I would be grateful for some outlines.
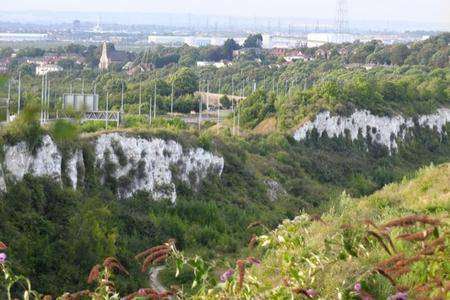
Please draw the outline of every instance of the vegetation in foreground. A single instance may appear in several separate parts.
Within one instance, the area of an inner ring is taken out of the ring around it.
[[[196,296],[200,298],[231,299],[236,298],[255,299],[288,299],[292,298],[329,299],[448,299],[450,295],[450,236],[448,232],[450,204],[450,163],[435,167],[429,167],[418,172],[417,177],[409,181],[405,180],[399,184],[392,184],[371,196],[360,199],[352,199],[344,194],[338,204],[332,206],[323,216],[303,214],[290,221],[286,220],[275,230],[251,240],[259,245],[253,254],[263,259],[247,269],[248,260],[243,263],[241,259],[226,274],[231,274],[224,283]]]
[[[397,184],[392,184],[371,196],[360,199],[352,199],[344,194],[339,203],[330,207],[327,213],[320,215],[302,214],[291,221],[286,220],[273,231],[251,239],[249,246],[253,256],[238,260],[218,278],[211,265],[198,256],[188,257],[176,249],[174,239],[136,255],[136,259],[142,260],[142,271],[146,271],[149,266],[166,262],[175,266],[177,277],[184,268],[193,272],[190,294],[186,294],[182,288],[175,288],[168,292],[159,292],[149,289],[140,289],[124,299],[163,299],[176,294],[183,298],[206,299],[379,299],[447,299],[450,295],[450,236],[448,230],[449,222],[450,196],[448,183],[450,179],[450,163],[435,167],[429,167],[419,171],[414,179]],[[81,299],[85,297],[95,299],[120,299],[113,281],[113,271],[130,275],[117,259],[109,257],[100,265],[94,265],[88,278],[88,282],[98,282],[98,287],[93,291],[86,290],[78,293],[64,295],[59,299]],[[12,274],[7,256],[3,252],[0,256],[0,266],[4,276],[1,281],[10,297],[11,286],[17,282],[24,282],[24,298],[34,295],[35,299],[41,299],[39,294],[32,290],[28,279]],[[248,227],[265,226],[256,221]],[[0,243],[1,251],[7,250],[6,244]]]

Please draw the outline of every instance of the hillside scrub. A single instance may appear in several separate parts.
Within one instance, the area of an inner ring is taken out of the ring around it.
[[[196,253],[223,266],[230,258],[240,254],[243,246],[254,234],[244,229],[251,223],[262,219],[270,229],[286,218],[293,218],[303,210],[316,211],[323,205],[340,194],[344,189],[353,195],[365,195],[386,184],[399,179],[424,164],[446,161],[450,155],[448,141],[433,138],[433,134],[426,130],[417,132],[414,140],[406,142],[400,148],[398,154],[390,156],[387,152],[373,146],[368,148],[364,141],[352,142],[343,138],[313,138],[304,143],[295,142],[290,136],[277,133],[265,137],[251,136],[247,138],[221,137],[187,131],[128,129],[123,133],[147,138],[156,137],[175,140],[187,147],[201,146],[223,157],[225,162],[222,178],[211,178],[202,184],[197,193],[185,184],[177,182],[177,204],[153,201],[147,193],[139,193],[125,201],[119,201],[113,193],[116,182],[100,183],[99,173],[95,169],[95,155],[89,143],[103,132],[94,133],[77,140],[78,146],[82,148],[85,165],[85,181],[79,184],[79,189],[75,191],[69,186],[56,185],[49,178],[35,178],[27,175],[22,182],[9,183],[7,192],[1,196],[0,225],[1,239],[11,245],[9,254],[20,272],[28,277],[41,292],[56,294],[66,291],[86,288],[84,277],[93,265],[107,256],[117,256],[130,272],[138,268],[130,257],[149,245],[162,243],[171,237],[177,239],[177,247],[187,253]],[[287,194],[280,194],[275,202],[269,199],[266,179],[276,180],[284,189]],[[116,286],[122,291],[131,291],[141,285],[143,281],[120,277]],[[62,129],[73,127],[63,124]],[[175,280],[169,275],[169,283]],[[81,258],[75,253],[84,253]],[[74,131],[68,130],[70,137]]]
[[[236,265],[232,264],[230,275],[225,277],[225,282],[211,289],[207,288],[192,298],[211,299],[238,298],[249,299],[260,298],[283,299],[290,298],[335,299],[397,299],[409,297],[428,299],[443,299],[450,296],[449,282],[450,266],[450,237],[448,233],[450,201],[449,187],[450,177],[450,163],[436,167],[432,166],[421,170],[411,180],[405,179],[400,183],[389,185],[382,190],[368,197],[353,200],[345,194],[323,215],[313,215],[303,214],[291,220],[286,220],[274,230],[256,238],[257,247],[251,255],[262,259],[251,258],[237,261]]]

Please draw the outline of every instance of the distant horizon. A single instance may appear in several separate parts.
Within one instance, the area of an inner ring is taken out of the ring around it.
[[[268,21],[274,29],[278,26],[277,22],[281,22],[285,26],[289,23],[307,23],[311,25],[317,22],[325,22],[319,25],[332,25],[336,20],[331,17],[314,17],[288,16],[282,17],[260,16],[255,17],[237,16],[222,14],[211,14],[172,12],[158,11],[149,12],[129,11],[123,12],[105,11],[68,11],[34,10],[34,9],[7,11],[0,9],[1,22],[53,24],[58,23],[70,23],[77,19],[83,22],[96,22],[99,16],[103,24],[141,25],[168,25],[170,22],[174,26],[186,25],[189,17],[195,26],[204,24],[196,23],[200,20],[204,22],[209,19],[211,26],[219,20],[222,25],[230,20],[238,20],[249,24],[257,22],[259,27],[267,26]],[[415,20],[399,19],[392,19],[386,20],[372,18],[374,19],[350,19],[349,23],[353,30],[364,29],[402,31],[412,30],[415,31],[450,31],[450,21],[446,22],[433,21],[433,22]],[[145,16],[157,16],[161,17],[170,16],[179,16],[182,18],[171,20],[146,19]]]
[[[25,13],[64,13],[139,14],[145,13],[162,14],[173,14],[243,18],[300,19],[306,18],[316,20],[335,20],[337,12],[337,0],[267,0],[263,2],[258,0],[223,0],[219,3],[213,0],[88,0],[79,0],[75,2],[70,2],[54,0],[17,0],[1,4],[0,12]],[[450,0],[379,0],[375,1],[369,0],[347,0],[348,20],[358,22],[362,21],[407,22],[426,24],[441,24],[450,25]]]

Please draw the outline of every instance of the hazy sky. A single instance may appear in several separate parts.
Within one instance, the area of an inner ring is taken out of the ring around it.
[[[164,12],[221,15],[229,15],[251,17],[285,17],[334,18],[336,7],[336,0],[2,0],[0,11],[40,10],[51,11],[92,11],[99,12],[103,11],[114,12]],[[425,22],[435,22],[450,23],[450,0],[348,0],[349,8],[349,17],[354,20],[399,20]]]

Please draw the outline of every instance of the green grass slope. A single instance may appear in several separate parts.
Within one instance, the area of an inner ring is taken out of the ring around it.
[[[344,194],[339,202],[331,207],[328,212],[321,216],[301,215],[290,221],[286,220],[275,230],[257,238],[258,247],[251,253],[255,257],[261,257],[261,264],[247,263],[238,267],[231,280],[197,296],[201,298],[234,299],[385,299],[395,294],[400,300],[406,293],[409,299],[448,299],[450,279],[450,237],[448,233],[450,202],[450,164],[444,164],[437,167],[432,166],[420,170],[413,179],[390,185],[370,196],[358,199],[352,199]]]

